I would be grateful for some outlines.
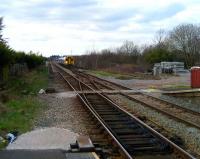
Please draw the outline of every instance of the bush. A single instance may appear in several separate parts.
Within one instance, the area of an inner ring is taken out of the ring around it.
[[[12,54],[13,52],[5,43],[1,42],[0,43],[0,67],[4,67],[3,66],[11,64],[13,59],[12,58]]]
[[[22,64],[26,63],[29,69],[32,69],[39,65],[43,64],[45,59],[45,58],[40,55],[35,54],[31,52],[28,54],[23,53],[25,52],[17,52],[13,50],[8,46],[6,42],[2,37],[2,36],[1,32],[4,26],[3,26],[2,22],[2,18],[0,16],[0,73],[2,72],[2,68],[7,67],[12,64],[17,63],[22,63]]]
[[[158,63],[162,61],[173,61],[175,58],[175,54],[174,54],[170,52],[167,49],[161,48],[154,47],[156,48],[152,48],[147,51],[144,55],[144,57],[146,62],[151,64]]]

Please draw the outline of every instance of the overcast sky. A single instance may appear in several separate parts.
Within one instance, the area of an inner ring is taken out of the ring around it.
[[[130,40],[140,45],[146,43],[151,43],[156,31],[162,28],[168,30],[181,23],[200,23],[200,0],[0,0],[0,16],[4,16],[4,22],[5,28],[3,32],[4,34],[4,38],[7,38],[10,46],[19,51],[30,51],[30,50],[39,52],[46,56],[53,54],[78,54],[86,53],[86,50],[108,48],[121,45],[126,40]]]

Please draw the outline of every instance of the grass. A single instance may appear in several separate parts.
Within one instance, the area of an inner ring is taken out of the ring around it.
[[[7,108],[6,112],[2,114],[1,113],[0,124],[0,131],[4,131],[4,133],[15,130],[19,131],[21,133],[28,131],[32,126],[32,121],[41,103],[38,102],[36,98],[29,95],[28,96],[19,98],[20,99],[13,99],[8,102],[5,104]]]
[[[29,94],[36,95],[39,89],[40,89],[47,86],[48,74],[47,68],[43,67],[41,67],[36,70],[32,71],[25,75],[21,78],[14,78],[9,81],[7,85],[8,88],[12,88],[12,91],[19,95],[20,94]]]
[[[47,68],[43,67],[37,69],[32,71],[25,75],[23,77],[10,79],[7,83],[6,88],[10,91],[3,95],[6,96],[6,102],[4,99],[4,103],[0,102],[0,136],[4,136],[10,131],[16,130],[20,133],[24,133],[32,128],[34,119],[40,109],[43,105],[38,99],[36,95],[41,88],[46,88],[48,83],[48,73]]]
[[[161,89],[164,90],[184,90],[191,89],[191,86],[187,85],[164,85],[166,86]]]
[[[113,72],[103,71],[96,70],[92,70],[91,73],[96,75],[100,77],[100,76],[109,77],[116,77],[114,78],[119,79],[126,80],[134,78],[130,75],[121,74]]]
[[[110,76],[114,77],[118,77],[120,74],[108,72],[106,71],[93,70],[90,72],[98,76],[100,76],[110,77]]]
[[[149,79],[153,79],[157,80],[160,79],[160,78],[152,76],[153,75],[147,75],[143,73],[137,73],[139,72],[133,73],[128,73],[130,74],[125,73],[121,73],[108,71],[98,70],[92,70],[89,72],[97,76],[102,77],[100,76],[109,77],[113,77],[117,79],[125,80],[136,79],[144,79],[148,80]]]

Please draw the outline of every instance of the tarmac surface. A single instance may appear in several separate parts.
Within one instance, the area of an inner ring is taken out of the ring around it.
[[[92,152],[76,153],[70,153],[63,150],[56,149],[54,150],[4,150],[0,151],[0,159],[99,159],[99,158],[96,154]]]
[[[66,159],[66,156],[64,151],[62,150],[4,150],[0,151],[0,158],[3,159]]]

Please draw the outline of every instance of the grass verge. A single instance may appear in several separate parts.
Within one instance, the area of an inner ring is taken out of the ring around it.
[[[170,91],[183,90],[185,90],[191,89],[191,86],[187,85],[166,85],[160,89],[163,89],[161,90]]]
[[[121,74],[114,72],[103,71],[97,70],[93,70],[89,72],[97,76],[102,77],[100,76],[109,77],[113,77],[117,79],[128,80],[128,79],[132,79],[133,77],[130,75]]]
[[[157,77],[147,74],[141,73],[135,72],[137,73],[133,73],[127,74],[114,72],[99,70],[91,70],[90,73],[92,73],[92,74],[97,76],[100,77],[104,76],[105,77],[113,77],[117,79],[123,80],[138,79],[153,80],[151,79],[158,80],[161,78]]]
[[[31,129],[32,128],[34,119],[39,110],[43,107],[43,103],[40,102],[36,95],[41,88],[46,88],[48,83],[48,72],[46,67],[41,67],[34,70],[32,71],[23,76],[24,77],[10,79],[7,83],[6,87],[9,91],[1,95],[0,110],[0,136],[4,136],[9,132],[15,130],[19,132],[19,133],[23,133]]]

